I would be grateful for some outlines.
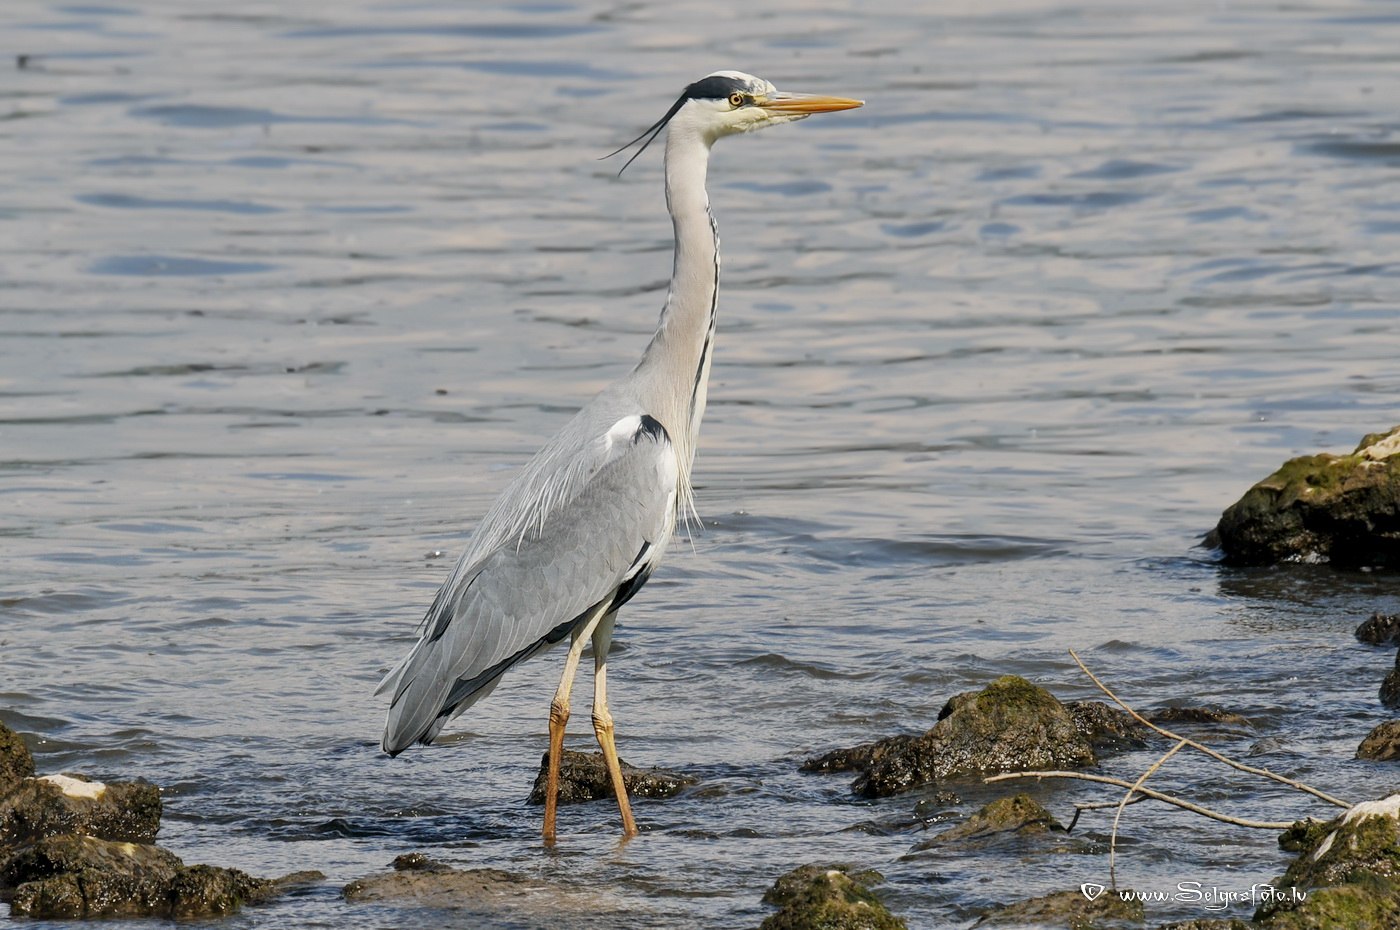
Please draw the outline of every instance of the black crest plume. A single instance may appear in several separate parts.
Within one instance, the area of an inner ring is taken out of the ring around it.
[[[736,90],[746,90],[742,83],[731,77],[724,75],[711,75],[687,86],[680,96],[664,116],[634,139],[599,160],[609,158],[622,152],[644,139],[643,144],[627,161],[618,172],[619,176],[630,166],[655,139],[680,109],[689,101],[695,99],[723,99]]]
[[[688,87],[662,118],[635,138],[609,154],[601,157],[600,161],[614,156],[624,151],[640,141],[645,140],[637,150],[623,165],[618,173],[619,177],[632,162],[636,160],[656,138],[674,116],[690,99]]]

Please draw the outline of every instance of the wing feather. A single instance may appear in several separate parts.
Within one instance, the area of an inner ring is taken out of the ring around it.
[[[432,740],[444,722],[489,692],[507,669],[568,636],[574,626],[626,587],[629,598],[643,569],[633,563],[644,553],[653,565],[673,532],[679,467],[666,431],[651,417],[633,414],[611,421],[607,429],[573,444],[574,454],[564,453],[568,431],[533,460],[493,507],[424,619],[422,638],[380,686],[394,691],[384,736],[384,750],[396,754],[416,740]]]

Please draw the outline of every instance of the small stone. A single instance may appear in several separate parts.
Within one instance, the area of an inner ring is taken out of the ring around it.
[[[1202,707],[1169,707],[1158,709],[1147,716],[1150,721],[1159,725],[1184,724],[1222,724],[1238,726],[1249,726],[1248,720],[1240,714],[1213,707],[1204,706]]]
[[[561,757],[558,803],[562,805],[581,803],[615,796],[602,752],[587,754],[565,749]],[[619,760],[625,787],[630,797],[658,799],[673,797],[699,780],[691,776],[658,768],[640,769],[629,765],[623,760]],[[530,804],[543,804],[549,759],[547,751],[542,757],[540,769],[528,799]]]
[[[1376,612],[1369,618],[1361,623],[1355,632],[1356,638],[1361,642],[1374,645],[1400,645],[1400,614],[1386,615]]]
[[[415,852],[397,856],[390,865],[396,871],[425,871],[436,872],[448,870],[450,867],[443,863],[433,859],[422,853]]]
[[[763,921],[760,930],[908,930],[905,922],[889,912],[868,887],[883,880],[879,873],[871,870],[855,871],[848,865],[805,865],[782,875],[762,898],[765,903],[777,906],[781,909]]]
[[[106,791],[106,785],[100,782],[82,779],[60,774],[39,776],[37,780],[46,782],[55,786],[67,797],[91,800],[99,800]]]
[[[1397,651],[1396,664],[1383,680],[1379,690],[1379,699],[1382,705],[1389,708],[1400,708],[1400,651]]]
[[[1357,759],[1376,761],[1390,761],[1400,758],[1400,721],[1390,721],[1377,726],[1367,735],[1358,748],[1356,755]]]
[[[1041,805],[1027,794],[1021,793],[1013,796],[994,800],[977,811],[968,820],[916,845],[912,850],[916,852],[955,843],[1013,834],[1026,835],[1042,834],[1053,831],[1065,832],[1064,826]]]

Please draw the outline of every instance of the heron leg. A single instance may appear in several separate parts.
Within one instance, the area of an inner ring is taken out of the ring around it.
[[[556,821],[560,766],[562,757],[565,730],[570,714],[570,695],[575,674],[584,648],[593,632],[599,624],[607,605],[603,604],[573,632],[570,647],[558,688],[551,703],[549,723],[550,741],[546,782],[543,838],[546,845],[552,845],[556,838]]]
[[[606,762],[622,820],[624,837],[630,837],[638,834],[621,771],[620,764],[614,741],[614,723],[607,706],[606,695],[606,662],[611,642],[616,613],[612,610],[603,617],[592,634],[595,664],[595,690],[592,715],[594,730]]]

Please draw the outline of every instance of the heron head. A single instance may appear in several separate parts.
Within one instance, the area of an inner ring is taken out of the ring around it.
[[[863,105],[863,101],[845,98],[781,92],[770,81],[738,71],[725,70],[713,73],[687,86],[667,113],[638,137],[611,154],[616,154],[645,139],[644,143],[623,166],[623,171],[669,124],[673,131],[692,133],[707,145],[724,136],[751,131],[803,119],[813,114],[855,108]]]

